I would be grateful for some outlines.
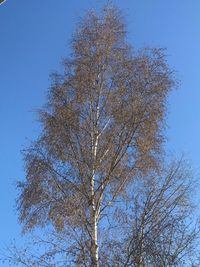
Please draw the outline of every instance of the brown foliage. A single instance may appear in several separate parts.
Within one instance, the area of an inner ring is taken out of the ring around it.
[[[26,173],[26,181],[20,184],[22,191],[20,202],[21,219],[28,228],[54,220],[54,216],[59,216],[59,202],[62,208],[62,216],[66,218],[75,216],[84,209],[86,214],[91,200],[91,181],[94,170],[95,180],[95,204],[99,202],[100,195],[105,192],[110,185],[121,184],[134,178],[136,174],[146,173],[150,168],[156,166],[163,138],[163,121],[165,114],[166,97],[173,84],[171,73],[166,64],[162,49],[147,49],[137,53],[133,52],[131,47],[126,44],[124,23],[118,10],[107,7],[100,17],[92,12],[87,15],[80,25],[72,40],[72,57],[64,62],[65,71],[64,75],[54,75],[52,85],[48,95],[48,102],[46,106],[40,113],[43,129],[39,138],[30,148],[25,151]]]
[[[37,226],[45,226],[52,225],[58,232],[69,231],[75,231],[84,243],[88,254],[87,265],[98,266],[98,240],[97,233],[100,229],[100,222],[104,215],[105,210],[116,201],[116,199],[126,192],[128,186],[137,178],[146,176],[150,170],[159,169],[164,133],[167,95],[174,85],[173,75],[166,62],[163,49],[144,49],[137,52],[126,42],[126,30],[123,18],[120,12],[111,6],[107,6],[100,15],[94,12],[90,12],[80,22],[71,42],[72,53],[70,58],[63,61],[64,74],[52,74],[52,84],[48,94],[47,104],[40,112],[40,120],[42,124],[42,131],[38,139],[23,153],[26,167],[26,181],[18,183],[21,190],[19,201],[20,220],[24,225],[24,230],[28,231]]]

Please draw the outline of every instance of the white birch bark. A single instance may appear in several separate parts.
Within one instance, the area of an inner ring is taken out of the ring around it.
[[[92,240],[91,249],[92,257],[92,261],[93,267],[99,267],[99,260],[98,241],[98,213],[96,205],[95,196],[95,185],[96,159],[97,154],[98,142],[99,137],[97,127],[99,116],[99,106],[97,106],[96,115],[95,121],[93,125],[92,140],[92,154],[93,160],[91,184],[91,209],[90,213],[91,217],[91,229],[92,233],[91,234]]]

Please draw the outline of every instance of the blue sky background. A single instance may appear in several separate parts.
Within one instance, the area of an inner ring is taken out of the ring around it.
[[[45,94],[50,83],[48,74],[53,70],[59,70],[61,58],[68,55],[69,51],[68,45],[78,17],[84,14],[85,10],[102,6],[107,1],[77,0],[8,0],[0,6],[0,212],[1,216],[0,223],[0,249],[15,238],[20,245],[20,229],[15,208],[15,201],[17,194],[15,187],[15,181],[24,178],[22,157],[20,151],[32,139],[37,136],[39,129],[35,110],[45,104]],[[180,88],[172,93],[169,100],[169,110],[168,123],[170,127],[167,132],[168,141],[167,146],[169,150],[178,154],[186,152],[198,173],[200,165],[200,117],[200,11],[200,0],[191,1],[185,0],[114,0],[113,3],[119,6],[124,12],[127,18],[129,37],[130,42],[137,47],[149,46],[166,47],[170,66],[177,71],[177,77],[180,81]],[[9,265],[0,263],[4,267]]]

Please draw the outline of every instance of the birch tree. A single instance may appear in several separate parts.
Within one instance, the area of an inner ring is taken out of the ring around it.
[[[41,134],[24,152],[24,157],[26,176],[24,182],[19,182],[20,194],[18,202],[18,208],[24,232],[40,227],[45,228],[52,227],[56,236],[65,232],[65,251],[71,266],[88,266],[99,267],[103,232],[108,222],[109,211],[124,194],[135,178],[144,177],[150,170],[158,170],[162,157],[162,145],[165,138],[164,133],[167,97],[174,84],[173,72],[169,68],[165,58],[164,50],[147,48],[137,51],[127,42],[127,35],[124,20],[119,10],[111,6],[107,6],[100,12],[89,11],[80,21],[71,41],[71,55],[63,61],[63,74],[52,73],[52,83],[47,95],[47,103],[39,112],[39,116],[42,127]]]

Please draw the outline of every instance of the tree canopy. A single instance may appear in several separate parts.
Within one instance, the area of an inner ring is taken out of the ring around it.
[[[126,26],[121,12],[111,5],[106,5],[100,13],[90,11],[80,20],[71,42],[71,56],[63,60],[63,74],[52,73],[52,82],[47,97],[47,104],[38,112],[42,128],[39,137],[24,152],[26,179],[18,184],[20,191],[18,208],[24,231],[30,231],[34,228],[41,227],[49,230],[52,236],[48,242],[52,250],[44,253],[40,258],[33,257],[26,261],[27,266],[144,266],[175,266],[180,256],[190,247],[196,233],[195,229],[187,231],[186,220],[189,203],[187,178],[178,163],[165,169],[163,165],[163,149],[165,122],[167,107],[167,98],[175,83],[173,72],[168,66],[163,49],[147,48],[136,51],[127,40]],[[23,261],[18,256],[18,263]]]

